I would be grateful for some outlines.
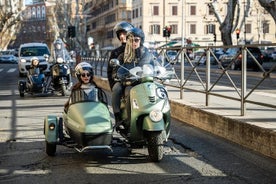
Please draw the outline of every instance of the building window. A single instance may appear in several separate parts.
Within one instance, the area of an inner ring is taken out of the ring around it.
[[[41,18],[41,11],[40,7],[37,7],[37,18]]]
[[[216,28],[215,24],[210,24],[206,25],[205,29],[205,33],[208,34],[214,34],[215,32],[215,28]]]
[[[172,6],[172,15],[176,15],[174,16],[178,15],[178,7],[176,6]]]
[[[111,31],[107,31],[106,36],[106,38],[113,38],[113,30]]]
[[[264,34],[267,33],[269,33],[269,26],[268,22],[264,22],[262,25],[263,30],[262,30]]]
[[[135,11],[136,19],[139,15],[138,14],[138,7]]]
[[[112,14],[105,17],[105,24],[108,24],[116,21],[116,17],[115,14]]]
[[[131,18],[132,17],[128,17],[128,12],[126,11],[122,11],[121,14],[122,18],[125,19]],[[130,10],[130,15],[132,15],[131,11]]]
[[[31,18],[36,18],[36,8],[34,7],[33,6],[32,11]]]
[[[160,25],[158,24],[152,24],[154,25],[150,25],[150,34],[160,34]]]
[[[196,34],[196,24],[190,24],[190,34]]]
[[[138,18],[139,14],[138,13],[138,8],[134,10],[132,10],[132,15],[133,13],[132,18],[135,19],[133,18]]]
[[[97,24],[98,23],[94,22],[91,24],[92,28],[92,29],[96,29],[97,28]]]
[[[158,16],[159,14],[159,6],[153,6],[153,15]]]
[[[248,33],[252,33],[251,29],[252,30],[251,28],[251,24],[245,24],[245,32]]]
[[[190,15],[196,15],[196,6],[192,5],[190,7]]]
[[[143,14],[142,13],[142,6],[140,9],[140,16],[141,18]]]
[[[176,24],[172,24],[171,26],[170,24],[171,30],[171,34],[178,34],[178,25]]]
[[[46,16],[45,6],[42,6],[41,12],[42,18],[45,18]]]

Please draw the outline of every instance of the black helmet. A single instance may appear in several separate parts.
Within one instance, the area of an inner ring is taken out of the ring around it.
[[[114,28],[113,30],[114,30],[116,34],[118,39],[120,39],[119,37],[119,33],[123,31],[126,32],[127,32],[131,29],[135,27],[134,26],[128,22],[124,21],[117,23]]]
[[[145,35],[143,31],[141,29],[137,28],[133,28],[129,30],[127,34],[127,37],[129,35],[133,35],[135,37],[139,37],[141,40],[141,44],[143,44],[144,43]]]

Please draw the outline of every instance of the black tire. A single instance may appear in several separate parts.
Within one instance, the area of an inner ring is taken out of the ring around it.
[[[70,95],[70,91],[66,85],[67,84],[62,84],[62,96],[69,96]]]
[[[24,97],[24,92],[20,92],[20,97]]]
[[[162,160],[163,156],[163,145],[162,132],[148,132],[148,151],[150,160],[154,162],[158,162]]]
[[[18,89],[19,87],[19,91],[20,97],[24,97],[24,91],[23,86],[19,85]]]
[[[62,142],[64,138],[63,129],[63,119],[61,116],[59,119],[59,124],[58,125],[59,129],[58,130],[59,136],[59,140]]]
[[[55,156],[56,150],[56,144],[52,143],[52,144],[47,142],[46,140],[46,152],[48,156]]]
[[[24,74],[20,72],[19,73],[19,77],[24,77]]]

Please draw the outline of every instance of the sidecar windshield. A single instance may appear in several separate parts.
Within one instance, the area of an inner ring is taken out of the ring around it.
[[[71,103],[74,104],[72,103],[85,102],[93,102],[98,101],[97,90],[96,88],[92,90],[88,93],[90,94],[86,94],[83,90],[76,90],[72,91],[71,98]]]

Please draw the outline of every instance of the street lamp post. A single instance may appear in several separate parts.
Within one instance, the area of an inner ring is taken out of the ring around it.
[[[182,19],[181,24],[182,22],[181,31],[182,44],[182,49],[185,45],[185,39],[184,41],[186,34],[185,29],[186,29],[184,25],[186,21],[185,10],[186,10],[184,5],[186,5],[186,0],[182,0]],[[184,82],[184,70],[185,58],[184,51],[183,49],[181,55],[181,80],[180,85],[181,83],[180,92],[180,99],[183,99],[183,89],[182,85]]]
[[[246,44],[246,0],[244,0],[244,44]]]

